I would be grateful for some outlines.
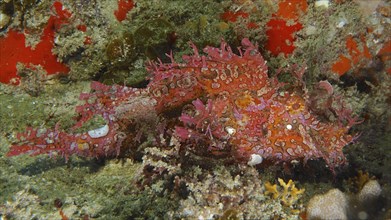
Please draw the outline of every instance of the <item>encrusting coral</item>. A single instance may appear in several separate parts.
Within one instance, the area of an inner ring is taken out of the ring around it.
[[[146,89],[132,88],[117,85],[107,86],[94,81],[91,86],[94,91],[90,94],[81,94],[80,99],[87,101],[84,105],[77,107],[76,111],[81,114],[74,128],[80,127],[95,116],[101,116],[107,123],[100,128],[83,133],[67,133],[60,130],[58,125],[54,130],[28,128],[26,132],[18,135],[19,141],[11,147],[8,157],[26,153],[34,155],[56,152],[66,157],[73,154],[90,157],[111,157],[127,154],[129,147],[154,136],[156,146],[175,135],[181,143],[181,152],[187,152],[200,157],[224,158],[230,162],[245,163],[255,154],[272,163],[300,161],[323,158],[332,171],[335,167],[346,163],[342,148],[354,140],[354,136],[348,134],[349,130],[357,121],[340,97],[334,97],[333,90],[328,90],[329,102],[340,104],[323,107],[333,112],[336,120],[332,121],[318,117],[311,109],[311,101],[303,83],[304,68],[291,71],[292,77],[298,81],[297,85],[289,85],[279,82],[276,77],[269,77],[267,64],[256,47],[247,39],[243,39],[237,55],[223,40],[220,48],[206,47],[203,51],[208,55],[201,55],[193,44],[194,55],[183,56],[184,63],[177,63],[170,54],[171,63],[151,63],[146,67],[150,74],[150,82]],[[331,106],[343,106],[337,110]]]

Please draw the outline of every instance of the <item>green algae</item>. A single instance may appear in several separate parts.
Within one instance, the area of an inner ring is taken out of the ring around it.
[[[11,88],[3,85],[0,93],[0,100],[2,104],[2,108],[0,108],[1,117],[0,122],[2,125],[0,129],[1,132],[10,133],[16,131],[21,131],[28,126],[35,127],[44,126],[51,127],[58,123],[65,128],[69,128],[72,124],[72,117],[75,117],[74,108],[79,101],[77,93],[88,92],[88,82],[73,84],[58,84],[47,86],[45,87],[40,95],[36,97],[31,96],[18,89]]]
[[[132,60],[135,56],[135,43],[134,38],[132,33],[126,32],[125,31],[120,38],[116,38],[112,40],[107,44],[106,51],[106,55],[109,60],[110,64],[113,66],[115,66],[111,68],[118,68],[125,67],[128,65],[130,65]]]

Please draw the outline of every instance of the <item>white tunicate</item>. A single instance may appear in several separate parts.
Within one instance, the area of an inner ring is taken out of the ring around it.
[[[341,17],[336,26],[337,28],[341,28],[345,26],[347,23],[348,25],[348,20],[346,18],[342,17]]]
[[[92,138],[98,138],[103,137],[107,135],[109,131],[109,126],[107,125],[103,125],[105,126],[92,130],[88,131],[88,135]]]
[[[330,1],[328,0],[317,0],[315,3],[315,7],[323,7],[328,8],[329,6]]]
[[[370,180],[365,184],[361,190],[358,195],[358,199],[360,202],[364,202],[369,200],[373,200],[377,198],[381,195],[382,191],[382,189],[378,181],[376,180]]]
[[[252,166],[262,163],[263,159],[261,155],[257,154],[251,154],[251,157],[247,164],[250,166]]]

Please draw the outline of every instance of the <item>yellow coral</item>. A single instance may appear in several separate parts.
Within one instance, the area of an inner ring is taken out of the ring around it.
[[[266,190],[265,195],[272,194],[273,199],[275,199],[279,197],[279,193],[277,189],[277,184],[272,185],[270,182],[266,182],[265,185]]]
[[[360,191],[366,183],[371,179],[375,179],[373,177],[371,178],[368,172],[365,172],[361,170],[360,171],[359,169],[358,174],[355,180],[357,186]]]
[[[367,172],[360,170],[359,169],[357,176],[353,177],[354,178],[349,178],[348,182],[351,187],[356,191],[360,191],[368,181],[376,179],[374,176],[369,176],[371,175]]]
[[[265,188],[266,190],[265,195],[271,194],[273,198],[274,199],[275,199],[279,198],[284,206],[291,207],[296,203],[303,193],[304,193],[305,189],[299,189],[297,188],[292,180],[290,180],[286,183],[280,178],[278,178],[278,180],[280,187],[277,186],[277,184],[272,185],[269,181],[265,183]]]

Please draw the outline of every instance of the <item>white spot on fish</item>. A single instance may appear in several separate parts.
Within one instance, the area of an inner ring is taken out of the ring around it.
[[[92,130],[88,131],[88,135],[92,138],[98,138],[103,137],[107,135],[109,131],[109,126],[107,125],[103,125],[105,126]]]
[[[262,163],[263,159],[261,155],[257,154],[251,154],[251,155],[250,159],[247,164],[250,166],[252,166]]]

